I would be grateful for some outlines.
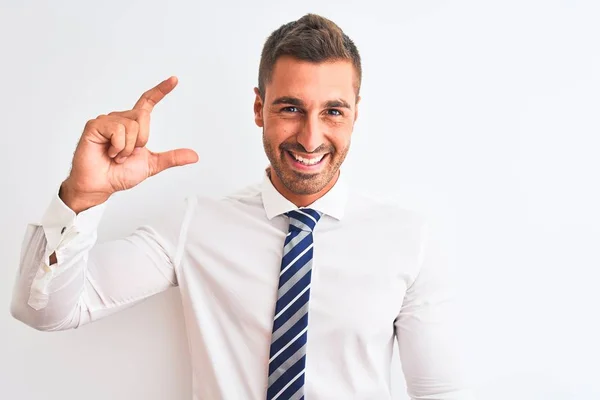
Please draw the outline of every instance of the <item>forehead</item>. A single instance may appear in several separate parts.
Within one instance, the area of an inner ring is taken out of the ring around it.
[[[355,84],[356,74],[352,62],[348,60],[329,61],[318,63],[296,59],[288,56],[278,58],[275,64],[270,83],[266,85],[266,98],[276,98],[282,96],[294,96],[308,101],[328,100],[332,98],[343,98],[349,102],[353,101],[355,96]]]

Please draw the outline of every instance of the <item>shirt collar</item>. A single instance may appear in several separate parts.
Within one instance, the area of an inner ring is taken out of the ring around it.
[[[333,187],[323,196],[318,199],[312,204],[307,206],[339,220],[343,218],[348,196],[348,182],[345,174],[340,170],[338,179]],[[298,209],[298,207],[282,195],[273,185],[269,177],[269,166],[264,172],[261,190],[263,204],[268,220],[292,210]]]

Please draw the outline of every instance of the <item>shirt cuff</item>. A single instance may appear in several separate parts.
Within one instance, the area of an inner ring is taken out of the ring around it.
[[[103,214],[106,207],[106,203],[99,204],[77,214],[65,204],[56,192],[43,216],[41,221],[45,234],[47,242],[47,249],[51,252],[55,251],[59,246],[65,244],[77,235],[93,233],[97,230]]]
[[[97,229],[106,206],[106,202],[90,208],[77,214],[62,201],[57,192],[52,199],[41,220],[41,225],[47,242],[44,251],[44,256],[39,265],[31,285],[28,303],[34,310],[39,310],[47,306],[49,299],[49,287],[52,281],[58,274],[66,272],[71,264],[70,259],[74,254],[91,246],[95,242]],[[50,265],[50,255],[55,252],[58,263],[65,261],[67,265],[62,265],[57,269],[57,264]],[[72,250],[68,246],[71,241],[81,234],[80,239]],[[64,254],[67,260],[62,259]]]

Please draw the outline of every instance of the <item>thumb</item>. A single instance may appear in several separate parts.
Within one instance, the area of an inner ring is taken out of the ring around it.
[[[195,163],[197,162],[199,158],[197,153],[193,150],[189,149],[177,149],[159,153],[152,153],[149,161],[150,175],[151,176],[155,175],[169,168],[179,166]]]

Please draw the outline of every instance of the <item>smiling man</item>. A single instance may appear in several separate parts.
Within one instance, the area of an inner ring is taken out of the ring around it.
[[[263,47],[254,107],[255,122],[262,131],[263,145],[270,164],[262,174],[262,180],[221,199],[193,196],[165,211],[164,216],[121,239],[97,244],[97,228],[112,193],[133,188],[145,179],[167,169],[197,162],[199,156],[191,148],[155,153],[147,149],[150,115],[155,105],[174,89],[178,80],[173,76],[144,93],[130,110],[116,111],[87,122],[72,161],[70,174],[57,190],[40,225],[28,225],[11,308],[14,317],[39,330],[52,331],[76,328],[137,304],[149,297],[176,285],[180,289],[193,369],[194,399],[293,399],[391,399],[391,360],[394,340],[398,342],[400,359],[410,399],[472,400],[462,365],[463,356],[456,333],[453,275],[440,257],[435,237],[416,213],[353,191],[341,167],[349,151],[354,124],[357,118],[362,71],[357,47],[334,22],[311,13],[274,31]]]
[[[261,79],[270,80],[265,94],[264,81],[255,89],[256,97],[254,109],[256,124],[263,129],[263,142],[273,173],[271,179],[274,187],[287,198],[299,206],[307,206],[327,192],[336,182],[340,168],[349,150],[351,136],[356,118],[359,99],[360,61],[358,53],[349,40],[345,49],[343,42],[338,43],[339,48],[323,49],[308,48],[299,60],[297,55],[288,55],[284,44],[268,41],[265,53],[276,50],[274,46],[279,45],[278,50],[283,53],[271,67],[265,61],[262,65],[271,75],[261,74]]]

